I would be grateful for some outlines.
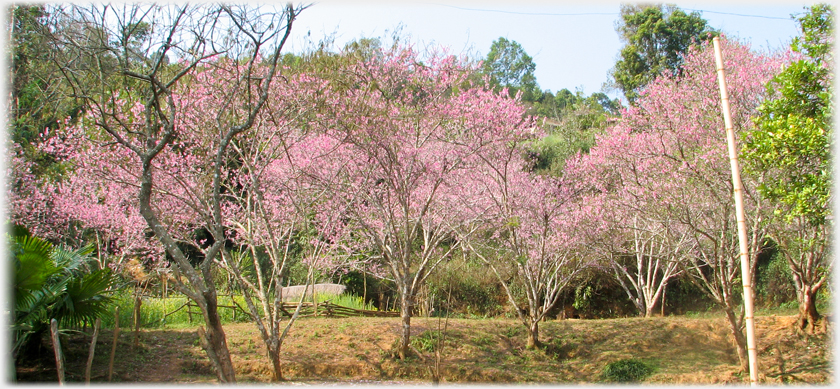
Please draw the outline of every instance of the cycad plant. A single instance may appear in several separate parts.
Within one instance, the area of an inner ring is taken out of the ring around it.
[[[53,245],[49,242],[31,235],[23,228],[15,227],[10,240],[10,251],[14,268],[13,296],[14,300],[14,320],[12,325],[13,341],[13,359],[16,360],[21,350],[40,339],[40,335],[48,328],[49,321],[54,318],[64,327],[84,322],[92,322],[106,313],[112,300],[108,292],[116,279],[109,269],[89,270],[87,265],[91,259],[88,255],[93,251],[90,246],[75,250]]]

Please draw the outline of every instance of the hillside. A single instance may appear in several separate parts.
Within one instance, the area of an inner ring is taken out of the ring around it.
[[[724,318],[671,317],[549,321],[541,324],[541,338],[546,346],[544,350],[525,350],[524,328],[512,319],[449,319],[441,370],[444,383],[488,382],[499,383],[576,383],[599,382],[601,372],[608,363],[627,358],[636,358],[655,368],[645,382],[657,384],[709,384],[746,382],[747,376],[738,372],[737,359]],[[412,328],[419,340],[414,343],[425,357],[402,362],[389,358],[390,351],[398,336],[399,318],[304,318],[296,323],[284,345],[284,375],[289,380],[309,383],[352,382],[374,383],[384,381],[430,383],[429,372],[434,356],[430,343],[423,344],[424,332],[439,325],[437,319],[415,318]],[[203,351],[199,348],[195,327],[185,328],[142,330],[138,347],[132,351],[132,334],[121,332],[115,365],[114,382],[155,383],[216,383],[215,377]],[[794,316],[764,316],[756,318],[762,376],[767,383],[833,383],[831,332],[808,336],[796,332],[792,325]],[[256,327],[247,323],[225,325],[239,382],[268,382],[271,372]],[[83,381],[89,339],[77,334],[66,342],[67,381]],[[20,381],[55,381],[54,360],[47,354],[42,358],[16,370]],[[92,382],[106,382],[112,338],[112,331],[104,331],[97,343]]]

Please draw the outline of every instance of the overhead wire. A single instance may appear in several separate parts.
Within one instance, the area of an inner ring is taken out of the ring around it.
[[[490,9],[472,8],[456,6],[447,4],[433,3],[428,3],[431,4],[456,9],[468,11],[501,13],[519,15],[546,16],[596,16],[600,15],[609,16],[615,16],[620,15],[620,13],[614,12],[590,12],[568,13],[531,12],[514,11]],[[792,17],[783,17],[734,13],[713,11],[697,9],[692,9],[684,8],[684,10],[696,12],[745,17],[795,21]]]

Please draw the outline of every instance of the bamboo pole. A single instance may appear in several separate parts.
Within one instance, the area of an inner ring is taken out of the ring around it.
[[[729,101],[723,66],[723,62],[719,39],[715,36],[713,43],[715,54],[716,66],[721,96],[721,103],[724,119],[732,177],[739,240],[744,303],[745,307],[746,333],[748,350],[748,360],[751,386],[757,386],[758,373],[754,318],[754,306],[747,234],[743,201],[743,190],[737,156],[737,151],[729,106]]]
[[[112,346],[109,364],[108,377],[108,381],[111,382],[112,380],[114,361],[116,350],[119,332],[120,331],[119,326],[119,308],[118,305],[115,309],[115,325],[112,336],[113,338]]]
[[[95,350],[96,343],[98,336],[101,324],[101,319],[97,318],[95,322],[94,331],[92,338],[91,344],[89,350],[89,356],[87,362],[85,376],[85,381],[86,385],[90,385],[90,379],[92,366]]]
[[[64,364],[60,343],[58,328],[56,319],[52,318],[50,324],[50,330],[51,340],[54,351],[56,363],[58,378],[58,382],[60,386],[64,386],[65,377]]]

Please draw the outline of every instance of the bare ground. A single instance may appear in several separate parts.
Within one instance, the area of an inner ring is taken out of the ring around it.
[[[450,319],[442,355],[441,374],[443,383],[596,383],[607,363],[627,358],[639,359],[654,367],[654,374],[644,382],[654,384],[716,384],[748,382],[747,374],[741,373],[725,319],[673,317],[549,321],[541,324],[541,340],[546,347],[536,350],[525,349],[525,328],[516,321],[503,319]],[[400,326],[399,318],[303,318],[296,323],[283,347],[284,377],[292,383],[371,383],[392,382],[429,383],[434,353],[420,350],[422,356],[399,362],[392,357]],[[113,382],[134,383],[216,383],[215,376],[197,339],[196,327],[188,328],[141,330],[137,347],[133,347],[133,333],[121,332],[116,353]],[[804,334],[794,329],[794,316],[763,316],[756,319],[761,382],[824,384],[833,383],[831,328],[814,335]],[[229,345],[239,382],[261,383],[270,381],[271,367],[256,326],[247,323],[225,325]],[[83,382],[90,336],[76,335],[64,339],[68,381]],[[56,381],[55,361],[49,352],[40,358],[26,362],[16,370],[19,381]],[[113,337],[111,331],[103,331],[97,343],[92,375],[92,382],[107,382],[108,362]],[[439,325],[437,319],[414,318],[411,332],[416,336]]]

